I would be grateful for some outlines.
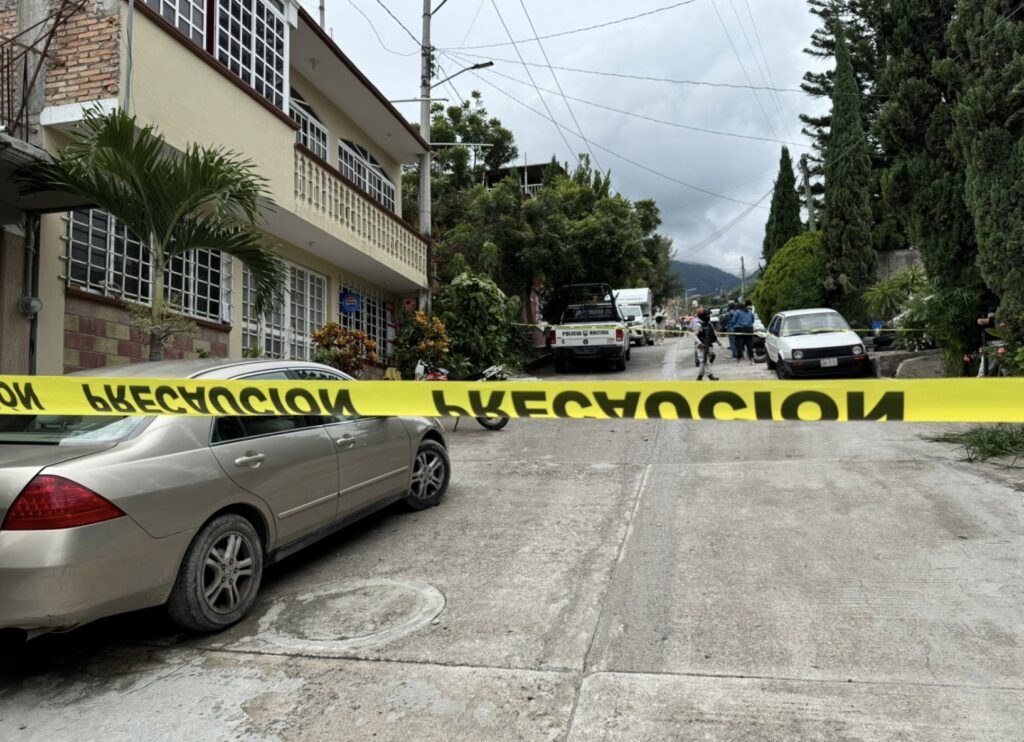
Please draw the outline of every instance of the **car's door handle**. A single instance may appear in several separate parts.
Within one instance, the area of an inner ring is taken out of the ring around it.
[[[247,452],[246,455],[239,457],[234,460],[234,464],[239,467],[244,466],[249,466],[255,468],[259,466],[265,459],[265,455],[261,453],[255,453]]]
[[[341,448],[345,449],[352,448],[355,444],[355,438],[350,435],[344,435],[339,438],[335,440],[336,445]]]

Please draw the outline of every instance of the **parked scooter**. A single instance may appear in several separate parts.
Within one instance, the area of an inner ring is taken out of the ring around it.
[[[440,367],[432,367],[427,365],[425,361],[420,360],[415,367],[414,376],[415,380],[438,381],[499,381],[507,379],[508,375],[504,367],[497,365],[492,366],[481,372],[471,374],[465,377],[451,378],[448,370]],[[509,417],[475,417],[476,421],[487,430],[496,431],[505,427],[509,421]],[[459,418],[456,418],[455,429],[457,429]]]

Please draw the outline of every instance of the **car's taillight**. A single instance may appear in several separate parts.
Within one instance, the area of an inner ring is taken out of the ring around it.
[[[549,342],[552,346],[556,344],[556,331],[552,328],[549,333]]]
[[[93,524],[125,516],[120,509],[90,489],[64,478],[50,475],[38,475],[26,486],[9,508],[1,530],[39,530],[62,529]]]
[[[616,341],[620,342],[623,340],[624,336],[624,330],[620,328],[616,330]]]

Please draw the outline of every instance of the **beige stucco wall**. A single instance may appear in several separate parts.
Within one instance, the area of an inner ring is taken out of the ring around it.
[[[157,125],[170,144],[181,149],[192,143],[223,146],[252,160],[263,177],[267,178],[273,198],[283,205],[292,204],[294,187],[293,162],[294,129],[271,113],[186,47],[182,41],[170,35],[141,13],[135,13],[135,58],[132,88],[132,110],[142,122]],[[122,73],[126,74],[127,65],[122,65]],[[125,10],[123,22],[128,22]]]

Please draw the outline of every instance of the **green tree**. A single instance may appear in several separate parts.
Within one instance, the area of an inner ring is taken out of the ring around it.
[[[139,127],[136,118],[118,110],[106,115],[90,109],[69,143],[55,155],[23,168],[17,177],[24,193],[58,190],[74,194],[110,213],[142,240],[154,263],[149,322],[149,360],[161,360],[164,340],[175,333],[187,331],[165,291],[165,274],[174,258],[197,249],[213,249],[239,259],[251,272],[255,288],[256,311],[264,312],[278,302],[285,275],[283,265],[274,255],[256,224],[269,198],[266,180],[258,175],[253,164],[224,149],[190,144],[183,153],[171,148],[153,126]]]
[[[1000,299],[1000,319],[1016,339],[1024,339],[1024,221],[1024,101],[1020,93],[1024,77],[1024,24],[1016,13],[1018,4],[1009,0],[959,0],[948,32],[952,58],[946,65],[946,74],[959,85],[960,94],[954,109],[954,141],[964,167],[964,196],[973,219],[978,251],[977,265],[985,282]]]
[[[520,304],[517,298],[506,296],[495,282],[485,277],[466,272],[457,276],[441,289],[435,301],[435,312],[443,322],[449,336],[453,367],[461,369],[478,370],[500,362],[516,362],[518,334],[512,323],[519,322]]]
[[[777,251],[774,258],[761,275],[751,295],[751,299],[759,314],[766,322],[779,311],[823,306],[825,299],[824,286],[821,279],[825,263],[825,252],[822,245],[822,232],[804,232],[793,238]]]
[[[884,84],[882,73],[889,55],[893,8],[898,8],[902,3],[891,3],[886,0],[808,0],[811,12],[820,18],[822,24],[812,35],[810,43],[804,52],[817,59],[834,59],[836,50],[836,27],[841,25],[860,94],[860,106],[863,125],[873,150],[872,129],[880,108],[890,92]],[[871,179],[872,239],[877,251],[904,248],[906,241],[900,223],[887,207],[881,195],[881,178],[888,166],[886,158],[875,152],[871,162]],[[813,194],[820,213],[824,214],[824,204],[818,203],[825,189],[821,179],[824,174],[824,159],[833,115],[831,111],[822,115],[801,115],[805,134],[812,137],[814,152],[809,158]],[[812,97],[833,98],[835,83],[835,69],[805,72],[802,88]]]
[[[942,304],[956,304],[962,290],[980,297],[987,292],[977,267],[977,251],[973,221],[964,199],[965,175],[954,141],[953,103],[957,96],[955,77],[944,71],[949,51],[946,31],[956,9],[956,0],[905,0],[892,6],[892,21],[887,46],[891,51],[882,74],[882,86],[892,94],[880,111],[874,132],[890,163],[882,178],[882,192],[888,207],[898,217],[912,245],[920,251],[931,288],[923,293],[949,299]],[[953,355],[955,368],[965,351],[977,345],[976,312],[929,314],[943,326],[931,328]],[[876,314],[876,318],[889,319],[894,315]]]
[[[765,265],[769,264],[774,253],[791,239],[799,234],[803,229],[800,213],[800,201],[793,169],[793,164],[787,147],[783,146],[781,153],[779,171],[773,190],[762,253]]]
[[[498,118],[489,116],[479,91],[472,91],[471,99],[446,107],[439,103],[432,104],[430,142],[467,142],[466,146],[440,146],[434,149],[431,168],[432,234],[440,236],[463,217],[474,185],[481,183],[485,172],[497,169],[517,158],[518,153],[512,132],[503,126]],[[419,165],[404,167],[402,187],[403,213],[409,222],[418,225]]]
[[[862,123],[860,108],[860,92],[846,48],[842,28],[836,31],[836,67],[830,135],[824,161],[826,184],[822,240],[826,256],[825,277],[826,300],[833,307],[842,308],[849,314],[857,317],[859,294],[873,283],[876,259],[872,242],[872,216],[870,200],[871,167],[869,149]]]

